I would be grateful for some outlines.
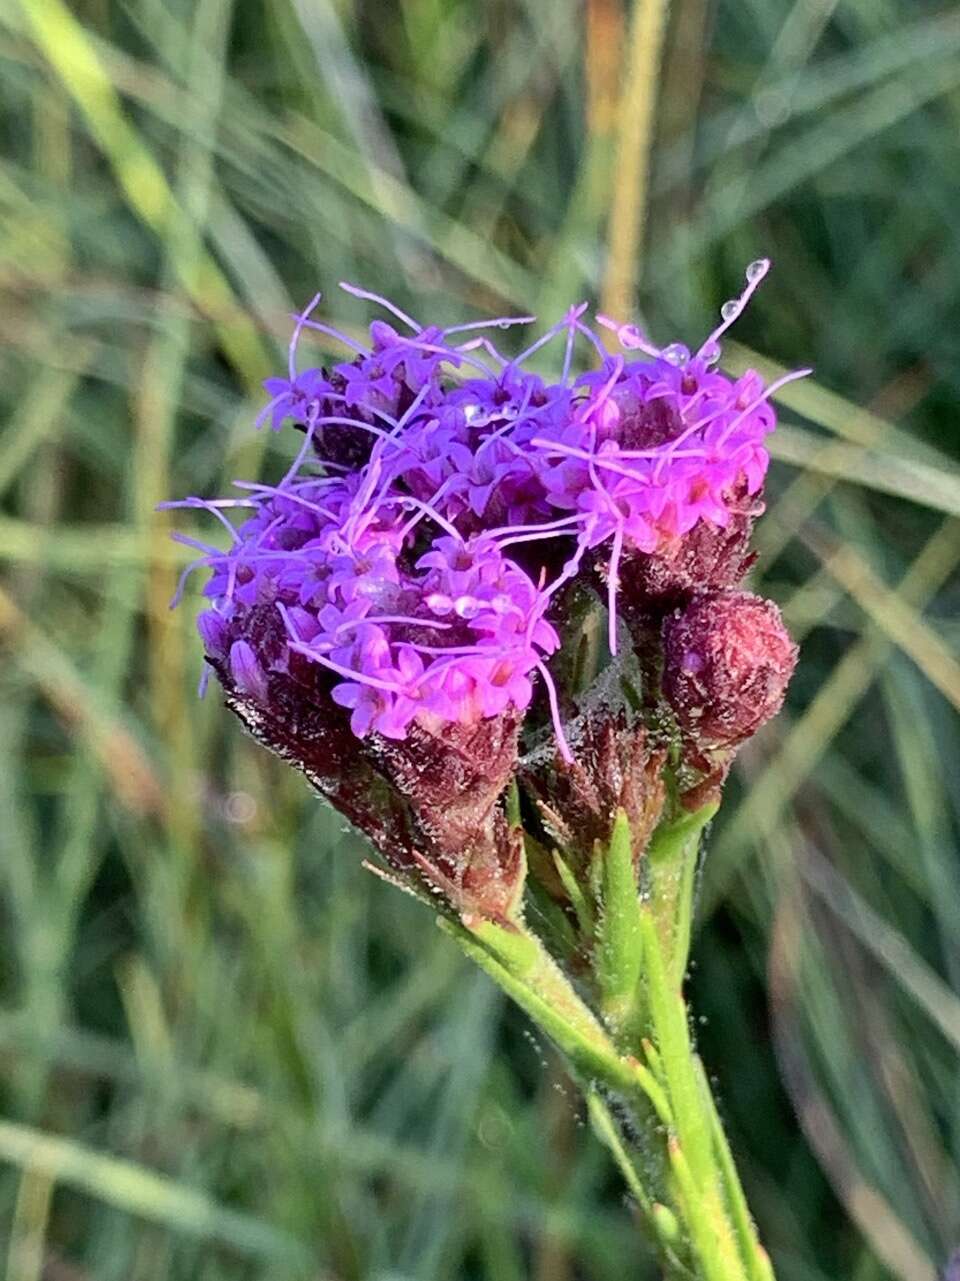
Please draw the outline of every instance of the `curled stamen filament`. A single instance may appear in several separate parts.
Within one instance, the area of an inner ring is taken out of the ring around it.
[[[543,661],[538,661],[536,667],[544,681],[547,691],[552,721],[557,742],[561,755],[568,764],[574,762],[574,756],[567,741],[562,724],[556,687],[552,677]]]
[[[769,259],[763,259],[754,264],[758,269],[754,275],[748,270],[746,287],[732,305],[725,304],[721,311],[721,323],[708,337],[699,350],[699,355],[718,346],[718,340],[736,321],[742,314],[748,302],[769,271],[771,264]]]
[[[570,309],[565,319],[567,331],[561,377],[560,381],[565,387],[568,382],[575,339],[578,328],[579,319],[589,305],[585,302]]]
[[[518,367],[549,343],[571,324],[570,316],[565,316],[548,330],[538,339],[510,362],[511,366]],[[578,314],[582,314],[582,309]]]
[[[290,383],[295,383],[297,378],[296,357],[298,344],[303,327],[307,322],[310,314],[318,304],[322,295],[318,291],[303,312],[294,315],[295,325],[288,348],[288,367]]]
[[[537,524],[500,526],[485,532],[486,536],[497,540],[503,535],[511,536],[515,534],[524,534],[543,531],[557,530],[576,523],[581,523],[585,518],[585,514],[579,513],[559,518],[554,521]]]
[[[624,525],[621,520],[616,527],[608,570],[608,642],[611,655],[617,655],[617,598],[619,586],[619,567],[623,549],[624,533]]]
[[[498,545],[501,549],[509,546],[538,541],[548,540],[558,536],[567,535],[578,536],[578,531],[574,528],[567,528],[560,530],[551,530],[518,534],[498,540]],[[578,514],[578,521],[583,522],[586,518],[586,513]]]
[[[609,354],[603,345],[598,335],[588,326],[579,321],[575,324],[577,332],[586,337],[597,352],[602,361],[606,362],[609,358]]]
[[[509,362],[497,349],[489,337],[482,335],[467,342],[457,345],[454,350],[458,353],[462,353],[477,350],[483,350],[501,366],[506,366]]]
[[[481,320],[454,325],[444,329],[441,334],[445,338],[451,335],[470,331],[497,327],[502,329],[511,326],[536,322],[536,315],[513,317],[503,317],[486,320]]]
[[[257,504],[249,500],[233,499],[208,500],[196,497],[191,497],[186,499],[162,503],[157,505],[157,510],[168,510],[176,508],[203,509],[215,516],[227,531],[235,543],[239,543],[241,539],[235,527],[225,516],[221,508],[236,508],[257,509]]]
[[[615,333],[617,338],[621,345],[630,350],[639,350],[654,358],[659,358],[663,352],[649,341],[635,325],[627,323],[619,323],[606,315],[598,314],[596,318],[598,324]]]
[[[330,521],[335,521],[339,518],[334,512],[310,500],[293,490],[256,482],[234,481],[236,487],[280,498],[293,503],[317,514]]]
[[[463,536],[457,528],[439,513],[434,506],[424,500],[405,495],[400,495],[397,500],[402,506],[415,506],[418,510],[417,522],[424,516],[428,516],[435,521],[438,525],[459,542],[463,544]],[[409,532],[415,525],[411,523],[404,527],[403,534]]]
[[[799,370],[788,372],[772,382],[768,387],[735,418],[728,424],[717,443],[722,446],[735,429],[746,417],[788,383],[807,377],[814,371],[810,368],[804,368]]]
[[[637,471],[617,463],[614,458],[603,454],[579,449],[573,446],[568,446],[542,439],[536,439],[531,442],[535,446],[580,459],[591,465],[633,480],[640,484],[649,484],[649,478]],[[706,450],[678,451],[673,457],[694,458],[706,458],[708,454]],[[621,454],[619,450],[616,457],[658,457],[661,451],[635,451],[631,454]]]
[[[339,287],[350,295],[367,301],[371,301],[383,307],[408,326],[416,333],[421,332],[422,328],[419,324],[388,299],[382,296],[364,289],[360,287],[344,281],[339,281]]]
[[[371,356],[371,351],[363,345],[337,329],[320,322],[307,319],[303,321],[303,327],[318,331],[335,340],[365,358]]]
[[[351,630],[368,623],[377,624],[389,623],[394,624],[408,624],[432,629],[447,630],[451,629],[454,625],[440,621],[405,615],[383,615],[381,616],[367,616],[338,624],[335,630],[337,634]]]
[[[403,344],[417,350],[440,355],[455,364],[462,361],[481,372],[484,376],[489,377],[493,375],[493,371],[481,361],[473,358],[460,348],[452,349],[437,344],[415,339],[403,339]]]

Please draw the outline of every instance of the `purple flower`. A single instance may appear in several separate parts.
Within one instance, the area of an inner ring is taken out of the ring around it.
[[[479,719],[526,708],[533,694],[529,675],[560,642],[544,615],[548,599],[490,538],[467,540],[449,533],[434,537],[427,551],[417,556],[415,531],[403,532],[404,506],[383,492],[371,499],[368,484],[317,486],[316,480],[292,478],[279,487],[265,487],[253,500],[257,512],[237,529],[234,543],[226,552],[201,558],[214,570],[205,590],[216,606],[201,615],[200,630],[211,659],[230,654],[226,670],[238,689],[259,701],[267,698],[267,673],[305,664],[322,672],[334,704],[350,709],[353,733],[403,739],[411,722],[472,724]]]
[[[214,657],[223,658],[226,654],[229,647],[229,623],[226,617],[214,610],[206,610],[197,617],[197,628],[202,640],[206,653]]]
[[[742,295],[721,308],[721,322],[696,352],[678,343],[659,349],[635,327],[597,318],[618,337],[621,351],[610,355],[578,304],[513,359],[500,353],[491,332],[532,318],[505,318],[442,329],[420,324],[389,301],[346,284],[344,290],[385,309],[361,341],[311,317],[319,297],[295,320],[285,376],[266,380],[267,402],[257,418],[276,431],[290,423],[295,456],[278,480],[237,483],[239,497],[174,503],[215,517],[227,545],[175,535],[197,553],[177,589],[199,568],[207,606],[197,618],[209,673],[216,673],[230,705],[260,741],[294,765],[374,842],[400,875],[442,895],[451,909],[500,921],[514,921],[525,875],[524,839],[501,803],[506,784],[520,773],[549,833],[588,856],[596,841],[607,843],[617,813],[626,808],[640,853],[669,795],[695,809],[721,785],[737,745],[779,707],[796,653],[770,602],[735,590],[751,561],[749,542],[769,461],[765,443],[776,422],[769,398],[794,373],[766,386],[755,371],[733,379],[719,370],[720,342],[770,265],[752,263]],[[566,641],[558,671],[579,674],[587,631],[574,631],[598,575],[605,585],[611,654],[628,631],[642,679],[641,707],[621,687],[626,669],[611,664],[588,700],[555,685],[549,663]],[[308,330],[337,345],[329,365],[298,370],[298,347]],[[552,381],[531,371],[528,361],[553,344],[558,372]],[[576,757],[565,736],[564,718],[574,706]],[[550,714],[557,751],[537,743]]]
[[[561,642],[546,614],[578,574],[599,566],[607,581],[611,649],[617,648],[616,620],[621,581],[639,582],[634,566],[693,565],[683,549],[709,541],[703,531],[720,531],[744,566],[744,542],[769,461],[763,441],[776,422],[768,398],[790,375],[766,387],[753,371],[733,380],[718,371],[719,339],[750,297],[769,264],[752,264],[743,295],[723,308],[721,324],[695,354],[678,344],[658,350],[635,328],[600,319],[617,334],[625,354],[609,356],[576,307],[517,359],[507,360],[484,334],[454,345],[461,330],[422,326],[391,303],[348,285],[347,291],[385,306],[393,320],[371,323],[368,347],[310,318],[312,307],[296,319],[287,377],[266,380],[270,401],[259,416],[277,430],[288,420],[308,430],[296,460],[279,484],[243,486],[247,515],[224,553],[203,545],[197,565],[211,570],[203,593],[213,604],[198,621],[206,652],[222,677],[255,700],[268,697],[268,673],[291,673],[332,704],[349,710],[353,734],[405,742],[413,727],[469,726],[530,707],[536,678],[545,684],[562,751],[558,699],[544,661]],[[304,329],[319,330],[349,348],[350,356],[325,370],[296,371],[297,345]],[[523,367],[527,358],[548,343],[564,339],[562,375],[552,384]],[[575,340],[600,357],[597,367],[575,378],[571,372]],[[231,528],[219,506],[196,499],[186,504],[206,506]],[[310,474],[317,461],[331,465],[332,476]]]
[[[288,419],[299,424],[308,423],[311,414],[318,416],[326,395],[335,390],[321,369],[309,369],[290,378],[272,377],[264,380],[263,386],[271,398],[258,417],[256,423],[257,427],[269,416],[271,429],[277,432]]]
[[[231,676],[238,689],[260,702],[267,701],[268,691],[266,675],[252,646],[244,639],[233,641],[229,654],[229,665]]]

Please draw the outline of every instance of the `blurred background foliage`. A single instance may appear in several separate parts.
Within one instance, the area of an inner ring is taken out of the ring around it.
[[[448,0],[5,0],[0,7],[0,402],[0,1102],[0,1276],[9,1281],[446,1281],[610,1281],[654,1275],[621,1190],[552,1054],[433,928],[423,909],[361,870],[359,842],[285,769],[244,738],[215,695],[197,702],[196,590],[176,615],[166,608],[184,558],[154,504],[170,495],[223,492],[235,476],[277,471],[285,443],[250,431],[263,376],[282,368],[291,311],[319,289],[348,329],[370,318],[335,282],[357,279],[432,322],[528,309],[547,319],[583,296],[645,321],[660,341],[703,336],[749,260],[769,253],[776,267],[726,353],[730,368],[815,365],[815,379],[786,389],[760,543],[762,588],[781,601],[804,654],[786,711],[745,757],[709,844],[692,986],[699,1030],[763,1234],[785,1281],[930,1281],[960,1237],[960,872],[958,861],[960,464],[956,415],[960,362],[960,10],[925,0],[672,0]]]

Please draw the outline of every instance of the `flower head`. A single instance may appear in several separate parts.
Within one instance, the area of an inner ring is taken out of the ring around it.
[[[324,791],[378,840],[387,838],[357,799],[369,774],[387,785],[399,809],[388,827],[404,858],[460,905],[483,899],[490,911],[508,912],[523,866],[496,800],[515,769],[524,717],[549,709],[561,760],[549,784],[576,831],[603,830],[615,808],[658,799],[663,746],[648,729],[593,722],[581,732],[582,765],[576,767],[562,726],[566,702],[547,665],[560,646],[566,599],[578,580],[597,572],[606,581],[610,652],[618,650],[618,612],[650,631],[666,613],[663,691],[685,733],[709,750],[732,747],[777,707],[794,658],[765,601],[732,591],[750,563],[749,538],[769,461],[764,441],[776,423],[770,397],[792,374],[766,386],[754,371],[732,379],[718,369],[721,336],[743,309],[770,264],[752,263],[742,295],[721,309],[721,322],[696,353],[677,343],[658,349],[634,327],[598,318],[618,339],[621,352],[610,356],[578,305],[515,358],[502,356],[490,331],[529,322],[526,316],[449,327],[423,326],[388,300],[346,284],[346,292],[384,307],[391,319],[374,319],[362,341],[313,319],[317,298],[296,319],[285,376],[266,380],[269,399],[257,421],[302,433],[296,457],[278,483],[239,483],[239,497],[180,503],[209,512],[230,532],[226,550],[184,537],[200,554],[190,569],[209,570],[199,629],[207,657],[233,705],[273,748],[290,755],[305,724],[315,740],[357,743],[358,762],[346,791],[328,779]],[[305,331],[317,331],[347,350],[331,367],[298,370],[298,344]],[[534,354],[562,341],[562,369],[551,383],[526,367]],[[594,369],[573,372],[578,342],[594,357]],[[586,804],[585,826],[569,816]],[[316,753],[303,747],[314,774]]]
[[[780,709],[797,659],[797,649],[786,630],[775,603],[743,591],[705,593],[667,617],[663,625],[663,691],[685,735],[702,749],[731,748],[751,736]]]
[[[749,267],[743,295],[722,308],[721,324],[695,354],[678,344],[656,349],[635,327],[600,318],[616,335],[625,354],[609,357],[576,308],[512,361],[502,356],[478,323],[449,330],[421,325],[387,300],[348,285],[344,289],[387,307],[393,321],[373,320],[366,345],[310,318],[317,299],[296,320],[286,377],[267,381],[271,399],[262,414],[275,429],[292,420],[307,436],[292,467],[278,485],[246,485],[244,498],[213,504],[194,498],[225,522],[224,507],[250,508],[226,552],[205,548],[199,562],[213,571],[204,590],[214,607],[204,615],[200,632],[211,658],[228,660],[234,680],[252,699],[268,697],[269,674],[307,665],[335,705],[347,710],[354,735],[403,740],[415,722],[432,730],[527,710],[539,673],[556,714],[557,700],[543,662],[560,644],[546,613],[566,585],[593,564],[607,579],[611,650],[617,650],[617,602],[625,588],[629,604],[735,584],[749,563],[748,538],[768,462],[763,440],[775,424],[769,388],[752,371],[733,381],[716,369],[720,336],[742,309],[769,266],[761,260]],[[297,343],[304,329],[318,330],[348,346],[351,356],[329,369],[297,370]],[[528,356],[561,335],[566,338],[562,377],[552,385],[523,367]],[[507,552],[523,545],[524,566],[551,561],[546,544],[571,541],[558,574],[536,578]],[[585,336],[601,357],[599,367],[576,378],[570,373],[574,341]],[[272,627],[252,634],[247,623],[267,610]],[[318,459],[330,474],[315,474]]]

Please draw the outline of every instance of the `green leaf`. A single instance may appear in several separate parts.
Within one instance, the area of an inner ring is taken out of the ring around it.
[[[636,1162],[624,1141],[614,1118],[603,1099],[594,1089],[587,1093],[588,1112],[593,1130],[612,1155],[631,1195],[635,1198],[643,1213],[645,1224],[652,1239],[661,1252],[668,1267],[670,1279],[693,1278],[692,1274],[677,1255],[677,1248],[682,1244],[682,1231],[676,1215],[669,1207],[653,1198],[641,1175]]]
[[[684,1147],[696,1184],[703,1193],[717,1181],[711,1151],[710,1136],[702,1105],[699,1085],[693,1064],[693,1052],[687,1019],[687,1011],[680,992],[670,975],[655,922],[651,910],[644,905],[640,912],[647,990],[652,1022],[677,1134]]]
[[[626,813],[621,809],[617,814],[609,847],[603,856],[602,873],[602,907],[597,924],[596,971],[600,987],[603,1013],[618,1039],[627,1040],[637,1026],[643,949],[640,928],[638,888],[634,867],[630,825]]]
[[[725,1132],[724,1132],[701,1060],[696,1056],[695,1065],[704,1104],[709,1118],[711,1134],[726,1205],[731,1219],[738,1247],[750,1281],[771,1281],[772,1271],[769,1259],[759,1242]]]
[[[589,1115],[593,1130],[614,1157],[630,1193],[637,1201],[644,1213],[652,1219],[654,1204],[651,1194],[644,1185],[636,1166],[622,1139],[615,1121],[602,1097],[594,1089],[586,1095]]]
[[[581,930],[589,937],[594,933],[594,914],[593,909],[577,878],[559,850],[554,850],[552,858],[558,875],[575,911]]]
[[[635,1083],[597,1020],[579,998],[556,964],[534,936],[520,931],[512,931],[486,920],[469,928],[438,918],[440,928],[451,934],[470,958],[495,980],[557,1045],[569,1059],[577,1073],[587,1079],[599,1078],[616,1089],[635,1087]]]
[[[682,1146],[676,1139],[670,1139],[668,1146],[670,1166],[676,1182],[682,1207],[684,1223],[690,1235],[692,1247],[704,1281],[729,1281],[738,1274],[727,1267],[721,1251],[721,1235],[717,1232],[713,1217],[709,1212],[708,1201],[698,1186]]]
[[[456,939],[466,954],[500,985],[567,1057],[574,1071],[584,1085],[599,1083],[619,1095],[632,1111],[638,1125],[672,1123],[669,1097],[649,1070],[635,1058],[622,1056],[605,1029],[577,994],[572,984],[535,935],[482,920],[468,927],[440,917],[437,925]]]
[[[713,802],[692,813],[682,814],[680,818],[660,825],[654,833],[647,851],[646,866],[648,896],[667,958],[667,966],[672,982],[680,986],[687,967],[692,929],[695,884],[700,840],[703,830],[717,812],[719,802]]]

